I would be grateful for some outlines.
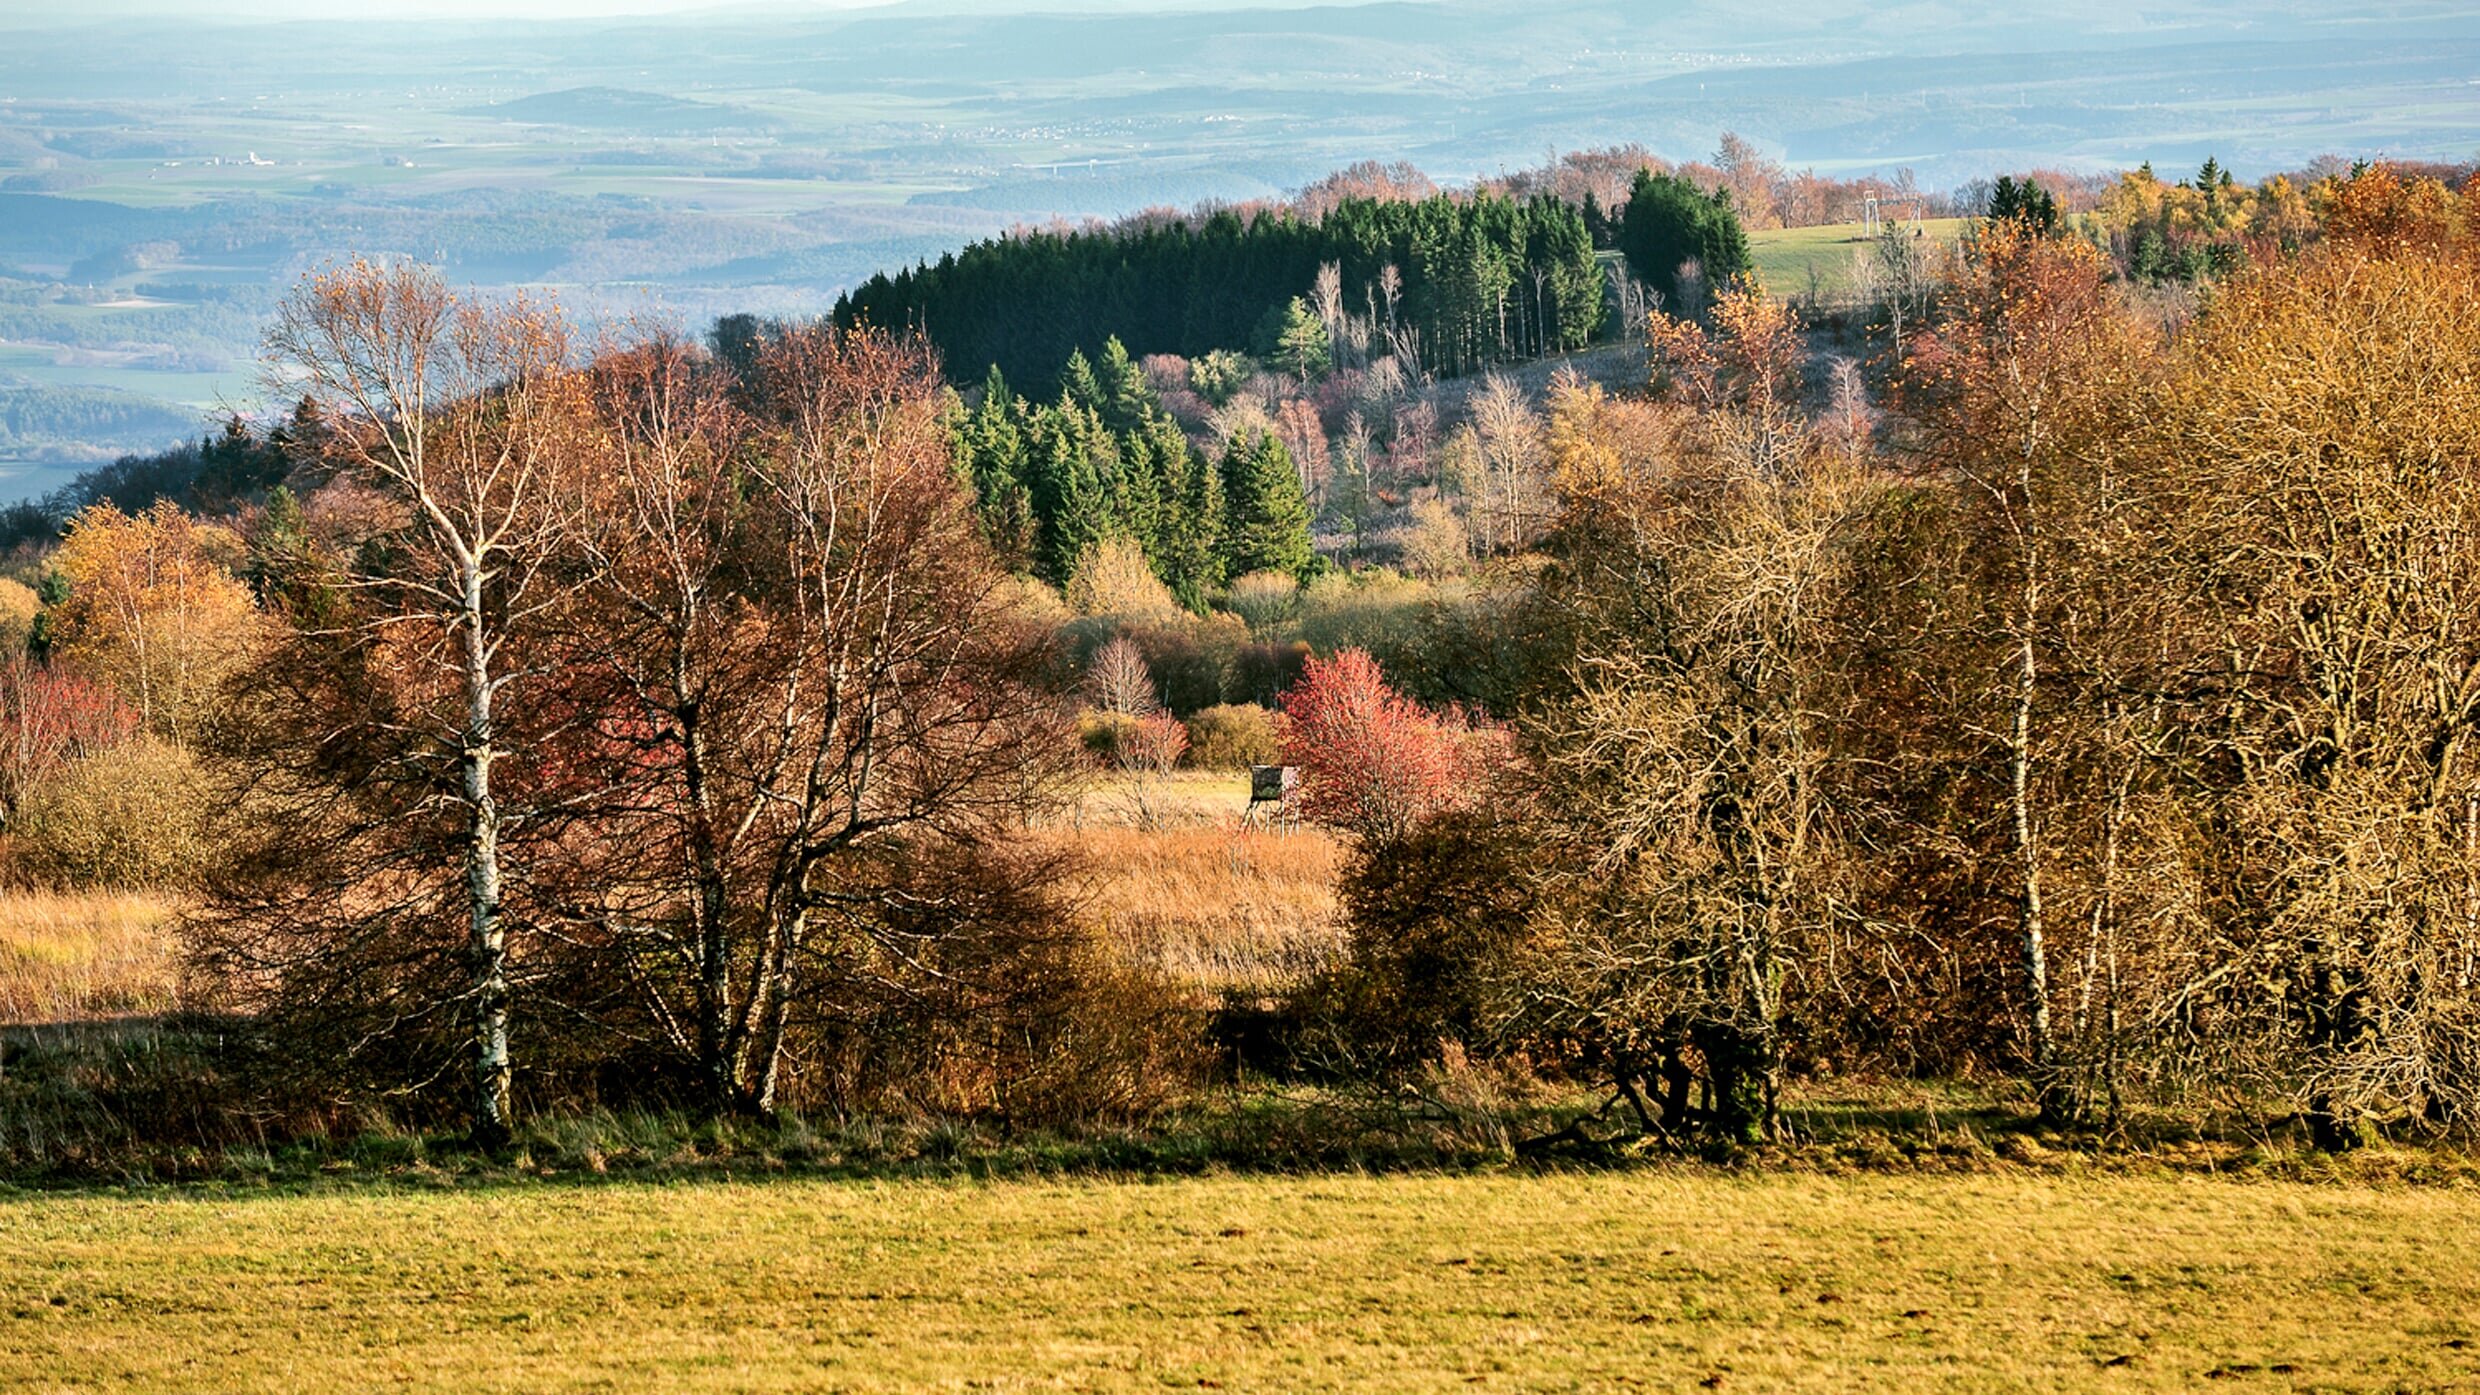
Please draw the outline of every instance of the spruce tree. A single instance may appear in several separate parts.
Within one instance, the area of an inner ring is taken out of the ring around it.
[[[1097,449],[1108,441],[1093,415],[1064,394],[1058,405],[1033,411],[1027,429],[1030,492],[1038,529],[1034,560],[1037,574],[1056,585],[1064,585],[1087,550],[1114,530],[1105,479],[1108,463],[1097,459]]]
[[[1226,448],[1221,465],[1225,512],[1221,552],[1225,576],[1236,577],[1256,571],[1281,571],[1306,581],[1314,572],[1315,558],[1310,536],[1310,516],[1294,462],[1279,437],[1270,432],[1254,431],[1235,437]]]
[[[1019,570],[1032,564],[1037,532],[1023,428],[1024,404],[1012,394],[995,364],[985,379],[981,400],[970,412],[951,410],[951,426],[959,467],[974,492],[977,515],[984,534],[1004,563]]]
[[[1622,221],[1619,244],[1634,273],[1675,305],[1679,296],[1678,271],[1691,258],[1700,263],[1706,286],[1723,287],[1752,267],[1747,240],[1726,189],[1718,189],[1708,196],[1685,178],[1639,170]]]
[[[1160,398],[1118,337],[1114,335],[1105,342],[1101,363],[1094,372],[1103,401],[1097,406],[1106,424],[1115,433],[1126,434],[1143,430],[1149,417],[1161,410]]]
[[[1072,352],[1061,375],[1061,389],[1065,398],[1076,405],[1098,414],[1103,413],[1107,398],[1100,380],[1086,355],[1079,349]]]
[[[1151,560],[1159,556],[1165,507],[1157,440],[1141,429],[1116,437],[1114,454],[1117,467],[1110,478],[1111,514],[1116,530],[1135,541]]]
[[[1323,375],[1331,365],[1331,345],[1325,324],[1311,312],[1302,298],[1295,296],[1281,309],[1271,353],[1272,361],[1286,371],[1305,380]]]
[[[2028,177],[2019,181],[2009,176],[2000,176],[1991,190],[1988,217],[1993,221],[2014,221],[2041,235],[2053,235],[2060,226],[2060,211],[2054,197],[2047,189]]]
[[[1181,498],[1184,506],[1177,513],[1175,530],[1165,543],[1164,579],[1185,606],[1202,613],[1209,595],[1228,581],[1222,541],[1228,518],[1220,469],[1193,449],[1185,452]]]
[[[1160,578],[1189,608],[1202,610],[1207,596],[1222,583],[1218,547],[1223,515],[1223,497],[1219,472],[1199,457],[1176,422],[1159,413],[1149,420],[1142,434],[1154,473],[1157,502],[1155,526],[1146,549]]]

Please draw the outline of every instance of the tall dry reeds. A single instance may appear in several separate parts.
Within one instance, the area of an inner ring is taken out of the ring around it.
[[[1196,772],[1173,776],[1152,802],[1153,825],[1139,826],[1112,780],[1101,781],[1087,793],[1071,820],[1048,833],[1079,851],[1089,870],[1087,912],[1100,927],[1106,944],[1126,958],[1205,994],[1233,991],[1266,994],[1293,985],[1335,960],[1343,952],[1345,933],[1336,890],[1347,852],[1331,834],[1308,826],[1285,832],[1243,823],[1247,798],[1245,772]]]

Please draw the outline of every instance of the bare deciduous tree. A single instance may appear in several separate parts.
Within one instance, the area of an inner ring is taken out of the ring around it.
[[[275,835],[290,840],[334,838],[322,853],[366,852],[372,875],[302,923],[332,929],[340,915],[358,921],[361,941],[434,901],[433,862],[443,858],[458,870],[466,983],[448,1002],[398,1000],[394,1013],[427,1016],[454,1005],[470,1020],[471,1133],[484,1146],[505,1142],[511,1128],[511,934],[505,844],[536,811],[532,788],[515,798],[503,763],[526,750],[507,730],[512,700],[542,677],[528,642],[545,615],[567,598],[557,565],[580,513],[585,395],[557,312],[523,300],[499,306],[461,300],[425,267],[359,263],[311,278],[286,305],[268,339],[274,371],[325,420],[320,465],[366,486],[395,513],[389,527],[334,561],[321,583],[351,594],[347,625],[327,630],[316,620],[275,663],[299,669],[268,692],[303,700],[293,712],[261,711],[271,743],[242,753],[244,766],[302,825]],[[302,961],[267,917],[302,911],[323,889],[278,880],[223,903],[236,965],[281,974]],[[436,842],[411,826],[448,812],[453,830]],[[303,762],[291,770],[269,770],[267,756]]]

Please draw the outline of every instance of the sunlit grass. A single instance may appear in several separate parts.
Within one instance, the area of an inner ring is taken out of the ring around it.
[[[2459,1190],[2133,1177],[1819,1177],[1660,1172],[1565,1176],[1206,1178],[1171,1181],[527,1185],[466,1191],[56,1196],[0,1202],[0,1387],[18,1390],[935,1390],[939,1389],[1556,1390],[2454,1389],[2480,1378],[2480,1269],[2465,1252],[2480,1194]]]
[[[1088,912],[1110,944],[1133,960],[1159,968],[1175,981],[1202,990],[1272,991],[1296,983],[1340,955],[1344,937],[1336,891],[1347,851],[1329,832],[1307,824],[1282,831],[1242,822],[1247,805],[1247,774],[1232,772],[1185,772],[1139,790],[1118,777],[1097,779],[1066,826],[1050,830],[1083,855],[1090,871]]]
[[[169,924],[175,907],[163,896],[141,893],[83,893],[13,892],[0,895],[0,1025],[86,1021],[163,1012],[175,1004],[177,950]]]
[[[1769,292],[1781,297],[1803,295],[1811,289],[1811,271],[1815,274],[1814,289],[1825,295],[1840,295],[1855,289],[1854,256],[1868,247],[1865,229],[1860,222],[1797,228],[1759,230],[1749,234],[1751,257]],[[1939,244],[1952,243],[1961,233],[1968,219],[1931,219],[1921,223],[1922,236]]]

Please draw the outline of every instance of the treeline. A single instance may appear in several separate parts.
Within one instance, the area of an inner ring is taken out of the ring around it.
[[[1871,1062],[1937,1075],[2004,1072],[2051,1122],[2121,1126],[2142,1103],[2296,1124],[2321,1148],[2480,1120],[2480,551],[2468,523],[2480,510],[2480,257],[2466,195],[2376,169],[2325,190],[2315,244],[2236,267],[2191,322],[2170,333],[2091,245],[2012,220],[1982,229],[1895,366],[1892,419],[1849,392],[1822,406],[1801,398],[1805,350],[1783,305],[1728,291],[1707,325],[1656,318],[1654,394],[1630,401],[1577,385],[1553,399],[1548,431],[1562,509],[1530,604],[1516,758],[1473,816],[1442,795],[1399,835],[1369,839],[1349,886],[1358,966],[1328,986],[1327,1017],[1362,1061],[1418,1060],[1443,1036],[1464,1051],[1568,1059],[1604,1083],[1624,1132],[1748,1142],[1775,1135],[1786,1082]]]
[[[202,516],[220,517],[260,504],[271,490],[282,484],[297,461],[294,446],[314,439],[319,429],[314,415],[298,412],[292,419],[263,428],[236,416],[227,419],[221,431],[153,454],[129,454],[80,473],[70,483],[45,496],[0,508],[0,553],[52,545],[69,521],[96,505],[110,505],[127,514],[143,513],[161,501]]]
[[[1097,355],[1114,335],[1136,356],[1274,348],[1287,306],[1310,293],[1324,265],[1339,268],[1338,305],[1382,351],[1429,372],[1458,373],[1489,362],[1582,346],[1601,329],[1605,289],[1590,235],[1577,209],[1549,198],[1517,201],[1486,195],[1465,198],[1438,194],[1412,202],[1348,198],[1313,219],[1273,210],[1247,218],[1228,211],[1094,230],[1026,233],[973,244],[934,263],[875,277],[838,300],[835,322],[923,332],[938,346],[950,370],[972,381],[994,365],[1011,381],[1048,393],[1072,352]]]

